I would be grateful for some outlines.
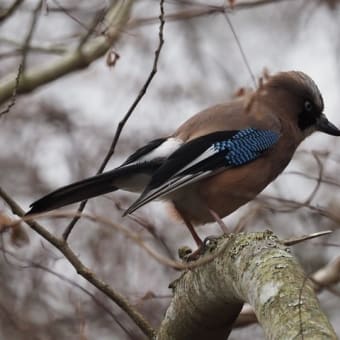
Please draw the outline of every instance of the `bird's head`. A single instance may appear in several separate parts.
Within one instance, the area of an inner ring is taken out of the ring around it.
[[[336,126],[329,122],[323,112],[324,108],[323,98],[317,86],[313,80],[303,72],[291,71],[289,72],[282,72],[270,77],[263,87],[275,103],[276,107],[280,102],[282,112],[286,112],[289,116],[296,124],[301,131],[304,137],[306,137],[315,131],[323,132],[335,136],[340,136],[340,131]]]

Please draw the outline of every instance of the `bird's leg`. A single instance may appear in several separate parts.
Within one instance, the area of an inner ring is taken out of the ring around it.
[[[177,213],[181,218],[184,222],[191,234],[198,247],[194,252],[191,252],[187,253],[182,257],[180,254],[180,258],[188,262],[197,260],[204,252],[204,251],[206,247],[205,241],[202,241],[201,239],[196,232],[193,225],[189,219],[174,202],[172,202],[175,209]]]
[[[184,222],[191,234],[198,247],[199,248],[201,248],[203,246],[203,242],[195,230],[194,227],[188,218],[182,213],[174,203],[175,208],[177,212]]]
[[[219,216],[215,211],[209,208],[208,209],[209,211],[212,216],[218,224],[222,230],[223,233],[225,234],[229,234],[230,232],[228,228]]]

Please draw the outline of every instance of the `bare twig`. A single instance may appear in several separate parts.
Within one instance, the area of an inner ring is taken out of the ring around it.
[[[319,189],[322,182],[322,179],[324,171],[323,165],[318,156],[316,153],[312,152],[312,154],[314,157],[317,163],[319,170],[317,181],[316,185],[310,195],[304,202],[303,204],[306,205],[310,204],[317,193]]]
[[[330,287],[332,285],[338,284],[340,281],[340,256],[338,256],[328,263],[328,264],[317,271],[312,275],[311,274],[311,278],[316,287],[314,288],[318,291],[322,291],[321,290],[326,287]]]
[[[4,115],[10,112],[11,108],[15,105],[16,101],[17,91],[22,75],[25,72],[27,56],[29,48],[30,43],[38,20],[38,16],[42,5],[42,0],[40,0],[37,5],[33,12],[33,16],[31,26],[30,24],[30,29],[25,39],[23,46],[21,50],[22,56],[22,60],[19,66],[17,74],[15,81],[15,86],[13,90],[11,99],[9,103],[6,108],[1,112],[0,113],[0,118]]]
[[[50,54],[63,55],[67,50],[64,43],[54,43],[38,42],[40,43],[35,42],[31,42],[26,48],[31,52]],[[0,54],[0,58],[6,58],[12,56],[16,56],[22,53],[23,46],[22,45],[22,41],[17,40],[13,37],[8,38],[4,37],[0,37],[0,44],[6,44],[13,47],[13,49],[9,51]]]
[[[86,33],[80,40],[77,48],[81,50],[84,45],[89,39],[94,32],[95,32],[98,25],[98,24],[104,20],[106,14],[106,10],[102,10],[98,13],[96,14],[94,19],[92,23],[88,29]]]
[[[81,21],[74,15],[71,13],[69,9],[60,4],[58,0],[53,0],[53,1],[56,5],[59,10],[63,12],[66,16],[70,18],[80,26],[87,31],[90,31],[86,24],[85,24]]]
[[[193,269],[208,263],[215,259],[220,254],[218,253],[212,256],[206,256],[195,261],[196,262],[183,263],[173,260],[158,253],[142,241],[139,235],[132,232],[128,229],[103,217],[86,213],[62,211],[56,211],[52,212],[49,212],[32,215],[23,218],[23,220],[27,222],[33,218],[35,219],[41,217],[50,217],[54,218],[63,217],[79,216],[83,218],[103,224],[113,228],[124,234],[128,238],[130,239],[143,249],[153,258],[158,262],[171,268],[178,270],[182,270]],[[329,230],[313,233],[308,235],[304,235],[300,237],[295,237],[288,240],[281,240],[282,244],[286,246],[291,246],[304,241],[315,238],[330,234],[333,232]],[[213,236],[211,239],[212,245],[215,243]],[[211,246],[207,245],[207,249]],[[224,249],[220,250],[224,252]],[[14,224],[18,222],[13,222]]]
[[[253,83],[254,89],[258,88],[257,87],[257,82],[249,62],[247,57],[240,40],[237,34],[233,24],[226,10],[224,12],[224,17],[232,33],[236,43],[241,55],[241,57],[246,67],[251,79]]]
[[[313,233],[308,235],[304,235],[300,237],[295,237],[291,239],[282,241],[283,244],[287,246],[291,246],[302,242],[308,240],[326,235],[327,235],[333,232],[334,231],[329,230],[328,231],[324,231]]]
[[[29,92],[38,87],[61,77],[72,72],[82,69],[91,64],[91,63],[104,55],[112,45],[112,41],[118,37],[121,31],[120,29],[127,21],[130,9],[133,3],[133,0],[116,0],[112,5],[107,14],[106,20],[110,23],[111,27],[109,38],[105,36],[100,36],[90,40],[85,44],[81,50],[75,49],[69,50],[57,60],[42,66],[35,67],[30,68],[22,74],[16,91],[17,95]],[[9,75],[0,80],[0,105],[10,98],[16,85],[16,75]]]
[[[322,183],[326,183],[323,179],[323,174],[324,172],[323,165],[316,152],[312,152],[313,157],[314,157],[317,162],[318,168],[319,168],[318,177],[309,177],[310,179],[314,179],[316,182],[315,186],[312,190],[310,194],[308,196],[304,201],[294,205],[290,205],[290,207],[285,207],[280,209],[281,214],[282,212],[286,213],[294,211],[301,208],[302,207],[306,207],[311,206],[311,203],[320,188],[320,187]],[[330,184],[332,183],[328,183],[326,184]],[[307,174],[306,176],[303,177],[307,177]]]
[[[328,184],[326,185],[334,186],[338,188],[340,188],[340,183],[336,182],[336,181],[326,177],[326,178],[324,177],[320,179],[318,178],[320,177],[315,177],[306,173],[299,171],[286,171],[288,172],[283,172],[282,175],[295,175],[303,177],[310,180],[319,181],[323,184]]]
[[[31,52],[33,53],[48,54],[57,55],[61,55],[65,53],[65,49],[56,47],[54,48],[49,48],[41,46],[33,46],[31,45],[26,48]],[[17,56],[22,55],[22,48],[16,48],[12,50],[7,52],[5,52],[0,54],[0,59],[12,58]]]
[[[181,270],[187,269],[191,266],[180,263],[164,256],[158,253],[143,242],[139,235],[132,232],[128,229],[103,217],[82,212],[74,211],[52,211],[28,216],[23,218],[24,221],[27,221],[41,217],[61,218],[68,217],[81,217],[87,219],[91,221],[97,222],[115,229],[122,233],[125,236],[130,239],[147,252],[150,256],[163,265],[170,267],[174,269]]]
[[[161,264],[169,267],[176,270],[182,270],[193,269],[203,265],[210,262],[215,259],[216,255],[211,256],[207,256],[194,262],[186,262],[184,263],[173,260],[160,254],[156,251],[151,248],[144,242],[142,240],[139,235],[132,232],[128,229],[103,217],[82,212],[52,211],[54,212],[49,212],[32,215],[22,218],[25,222],[41,217],[61,218],[62,217],[75,217],[73,216],[81,217],[87,219],[91,221],[98,222],[102,224],[113,228],[117,230],[123,234],[128,238],[138,245],[141,249],[145,250],[147,254]],[[1,197],[1,190],[0,195]]]
[[[234,11],[251,9],[255,7],[263,6],[281,2],[294,1],[292,0],[261,0],[257,1],[251,1],[237,2],[233,7],[220,5],[210,5],[205,3],[201,3],[186,1],[180,1],[183,5],[187,4],[192,6],[193,8],[181,10],[174,13],[168,14],[164,17],[167,22],[187,20],[219,13],[223,13],[226,11]],[[145,25],[154,24],[158,20],[154,17],[145,17],[143,18],[138,18],[131,21],[128,25],[128,27],[133,28]]]
[[[0,11],[0,24],[4,23],[4,21],[10,17],[21,4],[24,1],[22,0],[15,0],[11,6],[4,10]]]
[[[0,118],[1,118],[5,115],[10,112],[11,108],[15,105],[16,101],[17,89],[19,84],[19,80],[21,76],[23,68],[23,64],[21,62],[18,68],[17,75],[15,81],[15,85],[13,89],[12,95],[9,103],[6,108],[2,111],[0,113]]]
[[[8,250],[1,246],[0,250],[5,254],[10,256],[21,263],[25,263],[25,266],[21,266],[20,269],[28,269],[32,268],[41,270],[50,274],[78,289],[87,295],[102,309],[122,328],[122,330],[130,336],[130,338],[133,338],[132,334],[129,331],[121,322],[117,316],[102,302],[96,297],[96,295],[91,292],[87,289],[82,286],[75,281],[62,274],[57,272],[42,264],[31,260],[21,258],[16,254]]]
[[[261,194],[261,196],[255,199],[258,201],[265,202],[265,200],[272,200],[289,205],[296,208],[297,209],[303,208],[307,208],[312,211],[317,213],[331,220],[337,224],[340,224],[340,217],[326,209],[309,204],[305,204],[297,201],[295,200],[278,197],[265,194]],[[287,212],[288,211],[284,210],[275,209],[275,211],[283,213]]]
[[[130,219],[138,224],[149,233],[152,235],[157,242],[162,247],[169,257],[169,258],[174,259],[173,255],[170,249],[170,248],[162,236],[157,232],[157,228],[144,218],[137,216],[134,214],[128,216]],[[115,206],[119,211],[123,212],[124,210],[118,202],[114,202]]]
[[[108,297],[111,300],[117,304],[131,318],[144,334],[151,339],[155,333],[153,329],[141,314],[130,305],[126,298],[114,290],[105,282],[101,280],[88,268],[82,263],[78,257],[69,246],[65,240],[56,237],[41,225],[35,221],[31,220],[27,220],[26,223],[36,232],[62,253],[77,272],[80,275]],[[0,195],[10,207],[13,213],[22,218],[24,215],[24,211],[0,186]]]
[[[152,80],[157,72],[158,62],[160,55],[161,50],[164,43],[163,33],[165,21],[164,18],[164,0],[160,0],[160,11],[159,20],[160,22],[158,36],[159,34],[159,42],[157,47],[155,51],[155,56],[153,62],[152,69],[147,79],[136,98],[127,112],[123,118],[119,123],[114,136],[110,147],[107,153],[96,174],[102,173],[113,154],[114,154],[115,148],[125,125],[146,92]],[[66,241],[69,236],[76,223],[79,221],[80,216],[75,216],[66,228],[63,234],[63,237]],[[82,212],[87,204],[87,201],[84,201],[79,205],[78,212]]]
[[[26,68],[26,64],[28,52],[28,48],[32,39],[35,29],[37,25],[39,15],[42,7],[43,1],[44,0],[40,0],[37,5],[33,12],[32,22],[31,23],[30,28],[23,44],[22,53],[22,71],[24,75]]]

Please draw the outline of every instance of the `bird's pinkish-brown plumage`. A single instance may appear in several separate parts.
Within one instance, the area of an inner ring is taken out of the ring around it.
[[[328,121],[323,113],[323,101],[319,90],[311,78],[301,72],[292,71],[279,73],[267,79],[254,91],[244,90],[243,94],[225,103],[211,107],[195,115],[184,123],[170,136],[152,141],[132,154],[121,166],[103,174],[74,183],[50,193],[32,204],[29,213],[43,212],[119,189],[142,193],[125,213],[131,213],[152,200],[161,198],[171,203],[176,214],[182,218],[197,242],[201,242],[198,236],[193,229],[193,224],[197,225],[215,221],[221,224],[220,219],[228,215],[255,197],[284,170],[302,140],[315,131],[319,131],[336,136],[340,136],[340,130]]]
[[[278,107],[273,111],[271,96],[277,95],[288,101],[290,95],[285,91],[273,90],[264,85],[259,90],[237,98],[230,102],[212,107],[199,113],[180,126],[173,136],[187,141],[212,132],[219,131],[222,127],[227,125],[229,130],[240,130],[250,126],[262,129],[277,131],[280,135],[280,141],[259,158],[252,162],[236,168],[225,170],[211,177],[206,178],[201,181],[170,195],[171,199],[179,210],[194,224],[203,224],[215,221],[208,208],[214,211],[222,218],[228,215],[252,199],[259,193],[280,174],[290,161],[296,149],[304,137],[295,124],[289,117],[289,113],[285,114],[285,108]],[[290,105],[295,106],[295,102]]]

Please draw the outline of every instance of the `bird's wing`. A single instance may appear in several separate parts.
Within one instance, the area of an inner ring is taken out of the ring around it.
[[[252,128],[247,128],[242,130],[224,131],[220,131],[208,134],[189,141],[181,146],[168,157],[158,169],[154,172],[148,185],[141,195],[124,214],[129,214],[149,202],[155,199],[196,181],[214,174],[219,170],[243,165],[256,159],[263,153],[274,145],[279,139],[279,133],[269,130],[263,130]]]
[[[144,146],[140,148],[127,158],[127,160],[120,166],[122,167],[136,163],[152,161],[152,162],[167,158],[172,153],[183,144],[183,141],[177,138],[170,137],[168,138],[161,138],[153,140]]]
[[[30,211],[26,214],[40,213],[55,209],[100,195],[105,194],[120,189],[136,192],[140,192],[144,190],[152,177],[153,173],[162,165],[164,160],[180,146],[183,142],[177,138],[171,137],[154,140],[136,151],[119,167],[101,174],[87,178],[60,188],[44,196],[30,205]]]

